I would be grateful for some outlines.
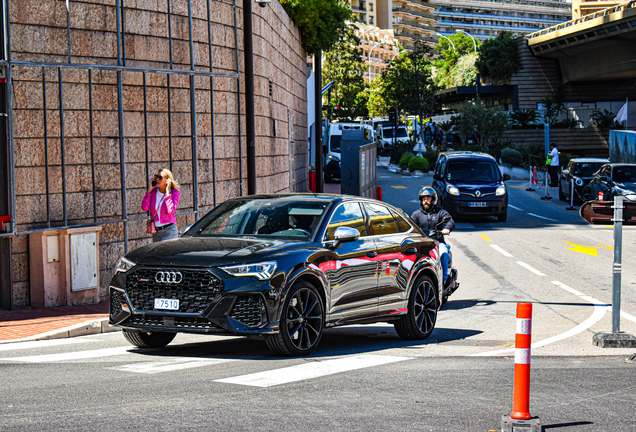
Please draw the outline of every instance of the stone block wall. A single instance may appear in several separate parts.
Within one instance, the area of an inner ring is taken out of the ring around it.
[[[130,250],[150,242],[140,205],[150,178],[162,167],[171,168],[181,186],[178,221],[180,227],[194,222],[193,136],[190,76],[147,68],[191,70],[188,1],[171,1],[169,14],[167,0],[123,0],[124,43],[122,50],[126,69],[122,72],[123,148],[120,144],[118,76],[116,71],[95,67],[118,65],[116,0],[69,0],[69,21],[64,0],[9,0],[12,61],[47,62],[48,66],[15,63],[12,67],[16,216],[19,233],[63,225],[65,212],[68,226],[103,223],[99,248],[101,272],[101,298],[108,296],[107,288],[117,260],[124,254],[124,227],[127,223]],[[211,56],[214,73],[236,74],[238,61],[239,76],[194,76],[199,210],[205,210],[229,198],[246,193],[246,183],[242,8],[236,8],[237,30],[234,26],[235,12],[232,0],[192,0],[193,69],[209,72]],[[299,32],[276,0],[266,8],[255,7],[253,17],[254,38],[257,193],[307,191],[307,151],[306,56],[301,47]],[[14,305],[29,305],[29,255],[27,234],[19,234],[13,238],[12,272]],[[125,195],[122,191],[122,153],[125,167]],[[49,67],[50,63],[72,64],[74,68]],[[122,197],[126,200],[127,222],[123,221]]]

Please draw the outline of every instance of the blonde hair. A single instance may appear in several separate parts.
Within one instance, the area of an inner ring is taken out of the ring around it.
[[[171,187],[178,190],[180,189],[180,185],[174,178],[173,174],[170,170],[166,168],[163,168],[159,170],[159,172],[163,172],[171,181],[172,185]]]

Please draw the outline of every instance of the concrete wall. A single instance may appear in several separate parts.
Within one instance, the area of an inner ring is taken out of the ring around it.
[[[47,108],[45,117],[42,67],[13,66],[15,184],[18,231],[25,231],[47,227],[47,183],[48,187],[51,226],[63,225],[61,135],[65,146],[67,217],[69,226],[93,223],[93,188],[97,202],[98,222],[122,219],[117,82],[116,71],[93,70],[91,87],[87,68],[62,69],[64,127],[61,131],[58,68],[44,68]],[[307,191],[307,157],[306,55],[300,45],[300,34],[276,0],[266,8],[254,7],[254,26],[257,193]],[[129,249],[150,243],[140,206],[148,177],[169,164],[170,145],[172,149],[174,177],[182,184],[179,211],[193,211],[192,140],[189,76],[171,74],[169,98],[167,73],[146,73],[147,131],[145,127],[143,73],[126,71],[123,75],[124,143]],[[240,85],[235,77],[215,77],[212,85],[209,77],[195,77],[198,150],[199,208],[206,209],[242,192],[246,193],[246,180],[239,177],[239,163],[246,176],[242,11],[237,9]],[[188,2],[173,2],[169,18],[166,1],[127,0],[124,8],[126,66],[170,68],[168,17],[171,22],[173,68],[190,69]],[[10,0],[11,59],[68,63],[69,39],[65,1]],[[71,63],[117,65],[116,9],[114,0],[70,1],[70,43]],[[233,8],[231,2],[210,1],[213,71],[235,73],[237,60]],[[118,259],[124,252],[124,222],[104,224],[99,244],[101,297],[107,296],[107,287]],[[29,305],[29,244],[27,234],[13,237],[13,296],[15,306]],[[210,70],[206,0],[192,0],[195,69]],[[94,158],[96,181],[92,182],[89,95],[92,88]],[[193,214],[177,216],[180,227],[194,221]],[[146,172],[146,137],[148,141],[150,173]],[[216,191],[211,179],[215,169]],[[240,141],[243,159],[238,161]]]

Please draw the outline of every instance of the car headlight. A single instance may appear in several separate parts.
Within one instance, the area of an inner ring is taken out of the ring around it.
[[[579,187],[583,186],[584,182],[581,178],[576,178],[575,182],[576,186],[580,186]]]
[[[498,186],[496,190],[496,196],[500,196],[505,194],[506,193],[506,189],[505,185],[501,184],[503,185]]]
[[[625,198],[630,201],[636,202],[636,194],[633,193],[625,195]]]
[[[265,262],[250,264],[245,264],[223,267],[220,268],[230,275],[238,277],[247,276],[253,276],[260,280],[266,280],[271,278],[276,270],[277,266],[277,261],[268,261],[270,262]]]
[[[447,185],[447,191],[452,195],[459,196],[460,194],[459,190],[455,186],[449,185]]]
[[[338,162],[340,162],[340,158],[336,156],[332,155],[330,155],[327,157],[331,160]]]
[[[124,257],[123,257],[121,258],[120,258],[116,265],[116,273],[122,272],[126,272],[135,266],[137,264]]]

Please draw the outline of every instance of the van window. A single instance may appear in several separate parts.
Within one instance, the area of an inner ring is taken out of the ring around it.
[[[454,161],[447,163],[447,168],[445,176],[447,181],[470,182],[496,182],[501,181],[501,175],[498,167],[496,163],[489,161],[482,161],[467,160],[463,161]]]
[[[341,149],[340,150],[341,145],[341,141],[342,135],[331,135],[330,138],[330,151],[333,152],[340,153]]]

